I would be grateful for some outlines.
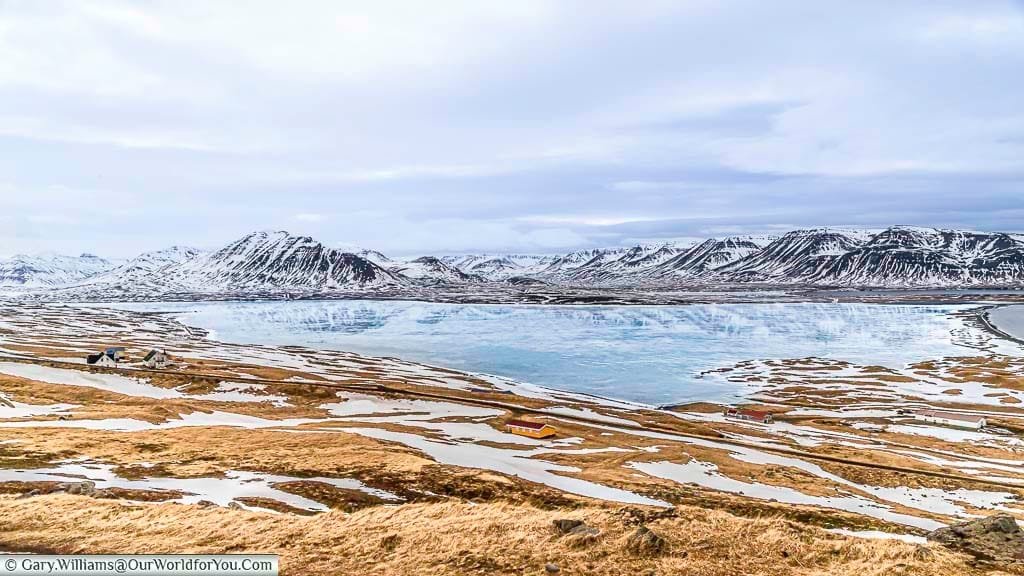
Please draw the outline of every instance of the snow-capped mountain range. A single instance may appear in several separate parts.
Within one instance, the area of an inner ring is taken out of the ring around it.
[[[282,232],[254,232],[214,252],[182,247],[147,253],[121,264],[93,256],[20,256],[0,261],[0,285],[72,298],[101,297],[151,298],[214,295],[310,295],[338,293],[419,290],[497,286],[523,289],[596,288],[665,289],[710,285],[755,283],[773,285],[916,288],[978,286],[1024,287],[1024,235],[896,226],[882,230],[803,229],[776,236],[735,236],[688,244],[664,244],[578,251],[562,255],[491,254],[425,256],[409,259],[390,258],[374,250],[348,252],[326,246],[313,239]]]
[[[447,264],[465,272],[483,279],[493,281],[506,280],[514,276],[527,276],[541,272],[550,264],[554,257],[546,255],[500,254],[472,254],[470,255],[444,256],[440,259]]]
[[[113,267],[115,263],[90,254],[83,254],[79,256],[67,256],[52,254],[43,254],[34,256],[18,255],[5,259],[0,259],[0,286],[22,288],[42,288],[66,285],[79,282]]]

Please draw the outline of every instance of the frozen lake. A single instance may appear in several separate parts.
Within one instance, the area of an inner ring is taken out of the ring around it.
[[[973,307],[962,305],[797,304],[745,304],[648,307],[632,306],[543,306],[461,305],[398,301],[291,301],[125,304],[116,307],[135,310],[174,311],[182,322],[211,331],[211,337],[227,342],[303,346],[344,350],[375,356],[390,356],[468,371],[495,374],[558,389],[654,404],[699,400],[729,400],[736,396],[735,384],[698,376],[701,372],[745,360],[823,357],[863,364],[901,368],[911,362],[950,355],[975,355],[978,351],[955,343],[952,332],[967,329],[962,319],[951,313]]]

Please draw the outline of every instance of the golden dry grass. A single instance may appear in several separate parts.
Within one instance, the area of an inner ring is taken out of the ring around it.
[[[52,495],[19,500],[0,496],[0,548],[60,553],[223,553],[260,552],[281,554],[284,574],[320,575],[333,574],[445,575],[450,574],[542,574],[545,563],[557,563],[563,574],[619,575],[624,574],[685,574],[694,576],[736,574],[781,575],[856,574],[860,576],[905,575],[966,576],[985,573],[967,564],[965,557],[931,545],[923,552],[915,545],[888,541],[847,538],[775,518],[741,519],[724,512],[684,508],[666,518],[652,518],[647,525],[670,541],[670,549],[662,555],[639,555],[628,550],[625,543],[645,511],[594,506],[569,511],[543,510],[526,505],[453,503],[409,504],[396,507],[376,507],[348,514],[337,511],[310,517],[166,504],[130,505],[66,495]],[[587,543],[554,533],[550,523],[559,518],[580,518],[603,532],[595,542]]]

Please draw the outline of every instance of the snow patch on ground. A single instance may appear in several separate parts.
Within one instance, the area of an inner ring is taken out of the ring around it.
[[[313,500],[275,488],[275,484],[303,481],[320,482],[344,489],[355,490],[390,501],[398,501],[402,499],[387,491],[371,488],[356,479],[316,477],[302,478],[243,471],[228,471],[221,477],[183,478],[157,477],[134,480],[122,478],[115,474],[111,465],[69,462],[50,468],[20,470],[16,469],[0,469],[0,481],[11,482],[77,482],[85,479],[95,482],[98,489],[117,488],[137,490],[180,491],[184,496],[171,501],[193,504],[206,500],[223,507],[235,502],[249,508],[237,500],[241,498],[264,498],[274,500],[295,508],[322,513],[330,509],[326,506]]]
[[[942,427],[938,426],[924,426],[905,424],[894,424],[886,427],[886,431],[894,433],[908,434],[932,437],[951,442],[968,442],[986,444],[1001,443],[1014,446],[1024,445],[1024,441],[1018,438],[1004,436],[983,432]]]
[[[622,418],[620,418],[597,412],[589,408],[575,408],[564,406],[557,406],[541,409],[545,412],[553,414],[587,419],[621,425],[635,425],[634,421]]]
[[[0,422],[0,428],[72,428],[130,432],[169,429],[187,427],[211,427],[215,426],[236,427],[249,429],[270,428],[290,428],[304,424],[324,422],[328,419],[318,419],[298,418],[275,420],[240,414],[218,411],[208,412],[194,412],[186,414],[180,414],[179,418],[156,424],[142,420],[129,418],[115,418],[92,420],[88,419],[68,420],[41,420],[6,422]]]
[[[546,485],[570,493],[619,503],[671,507],[668,503],[620,489],[606,486],[592,482],[555,473],[579,473],[580,469],[531,458],[537,451],[519,451],[473,444],[451,443],[433,440],[418,435],[371,428],[346,428],[345,431],[381,440],[396,442],[421,451],[442,464],[495,471]]]
[[[756,499],[842,510],[928,530],[932,530],[945,526],[942,523],[929,519],[894,512],[888,507],[859,496],[842,496],[828,497],[807,495],[792,488],[745,482],[727,477],[719,473],[716,465],[691,459],[686,465],[666,461],[658,462],[631,462],[626,466],[652,476],[673,481],[683,484],[693,484],[715,490],[737,494]]]
[[[180,398],[186,396],[177,390],[158,387],[148,383],[147,381],[110,374],[85,372],[76,370],[57,368],[39,365],[8,362],[0,362],[0,373],[41,382],[63,385],[89,387],[131,396],[159,399]]]
[[[857,531],[841,528],[826,530],[829,532],[841,535],[859,538],[872,539],[884,539],[897,540],[912,544],[925,544],[927,541],[926,537],[906,534],[898,534],[880,531]]]
[[[221,382],[213,392],[207,394],[190,396],[191,399],[202,400],[232,402],[250,402],[255,403],[268,402],[278,407],[291,406],[286,396],[259,394],[254,394],[250,392],[265,390],[265,386],[260,384],[237,382]]]
[[[0,419],[24,418],[44,415],[63,414],[69,410],[77,407],[77,405],[69,404],[36,405],[17,402],[12,400],[5,394],[0,391]]]

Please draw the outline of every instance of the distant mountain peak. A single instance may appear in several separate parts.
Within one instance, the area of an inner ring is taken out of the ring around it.
[[[50,288],[68,285],[78,282],[114,267],[114,263],[91,254],[83,254],[79,256],[66,256],[53,253],[46,253],[34,256],[17,255],[7,259],[0,259],[0,286],[20,288]]]
[[[393,260],[379,251],[366,249],[361,249],[353,252],[361,257],[371,261],[379,265],[384,265],[393,262]]]
[[[248,235],[202,258],[186,262],[180,270],[170,271],[179,274],[179,282],[205,290],[275,289],[321,290],[347,287],[356,288],[402,283],[401,279],[371,261],[357,255],[328,247],[308,236],[296,236],[284,231],[259,231]]]

